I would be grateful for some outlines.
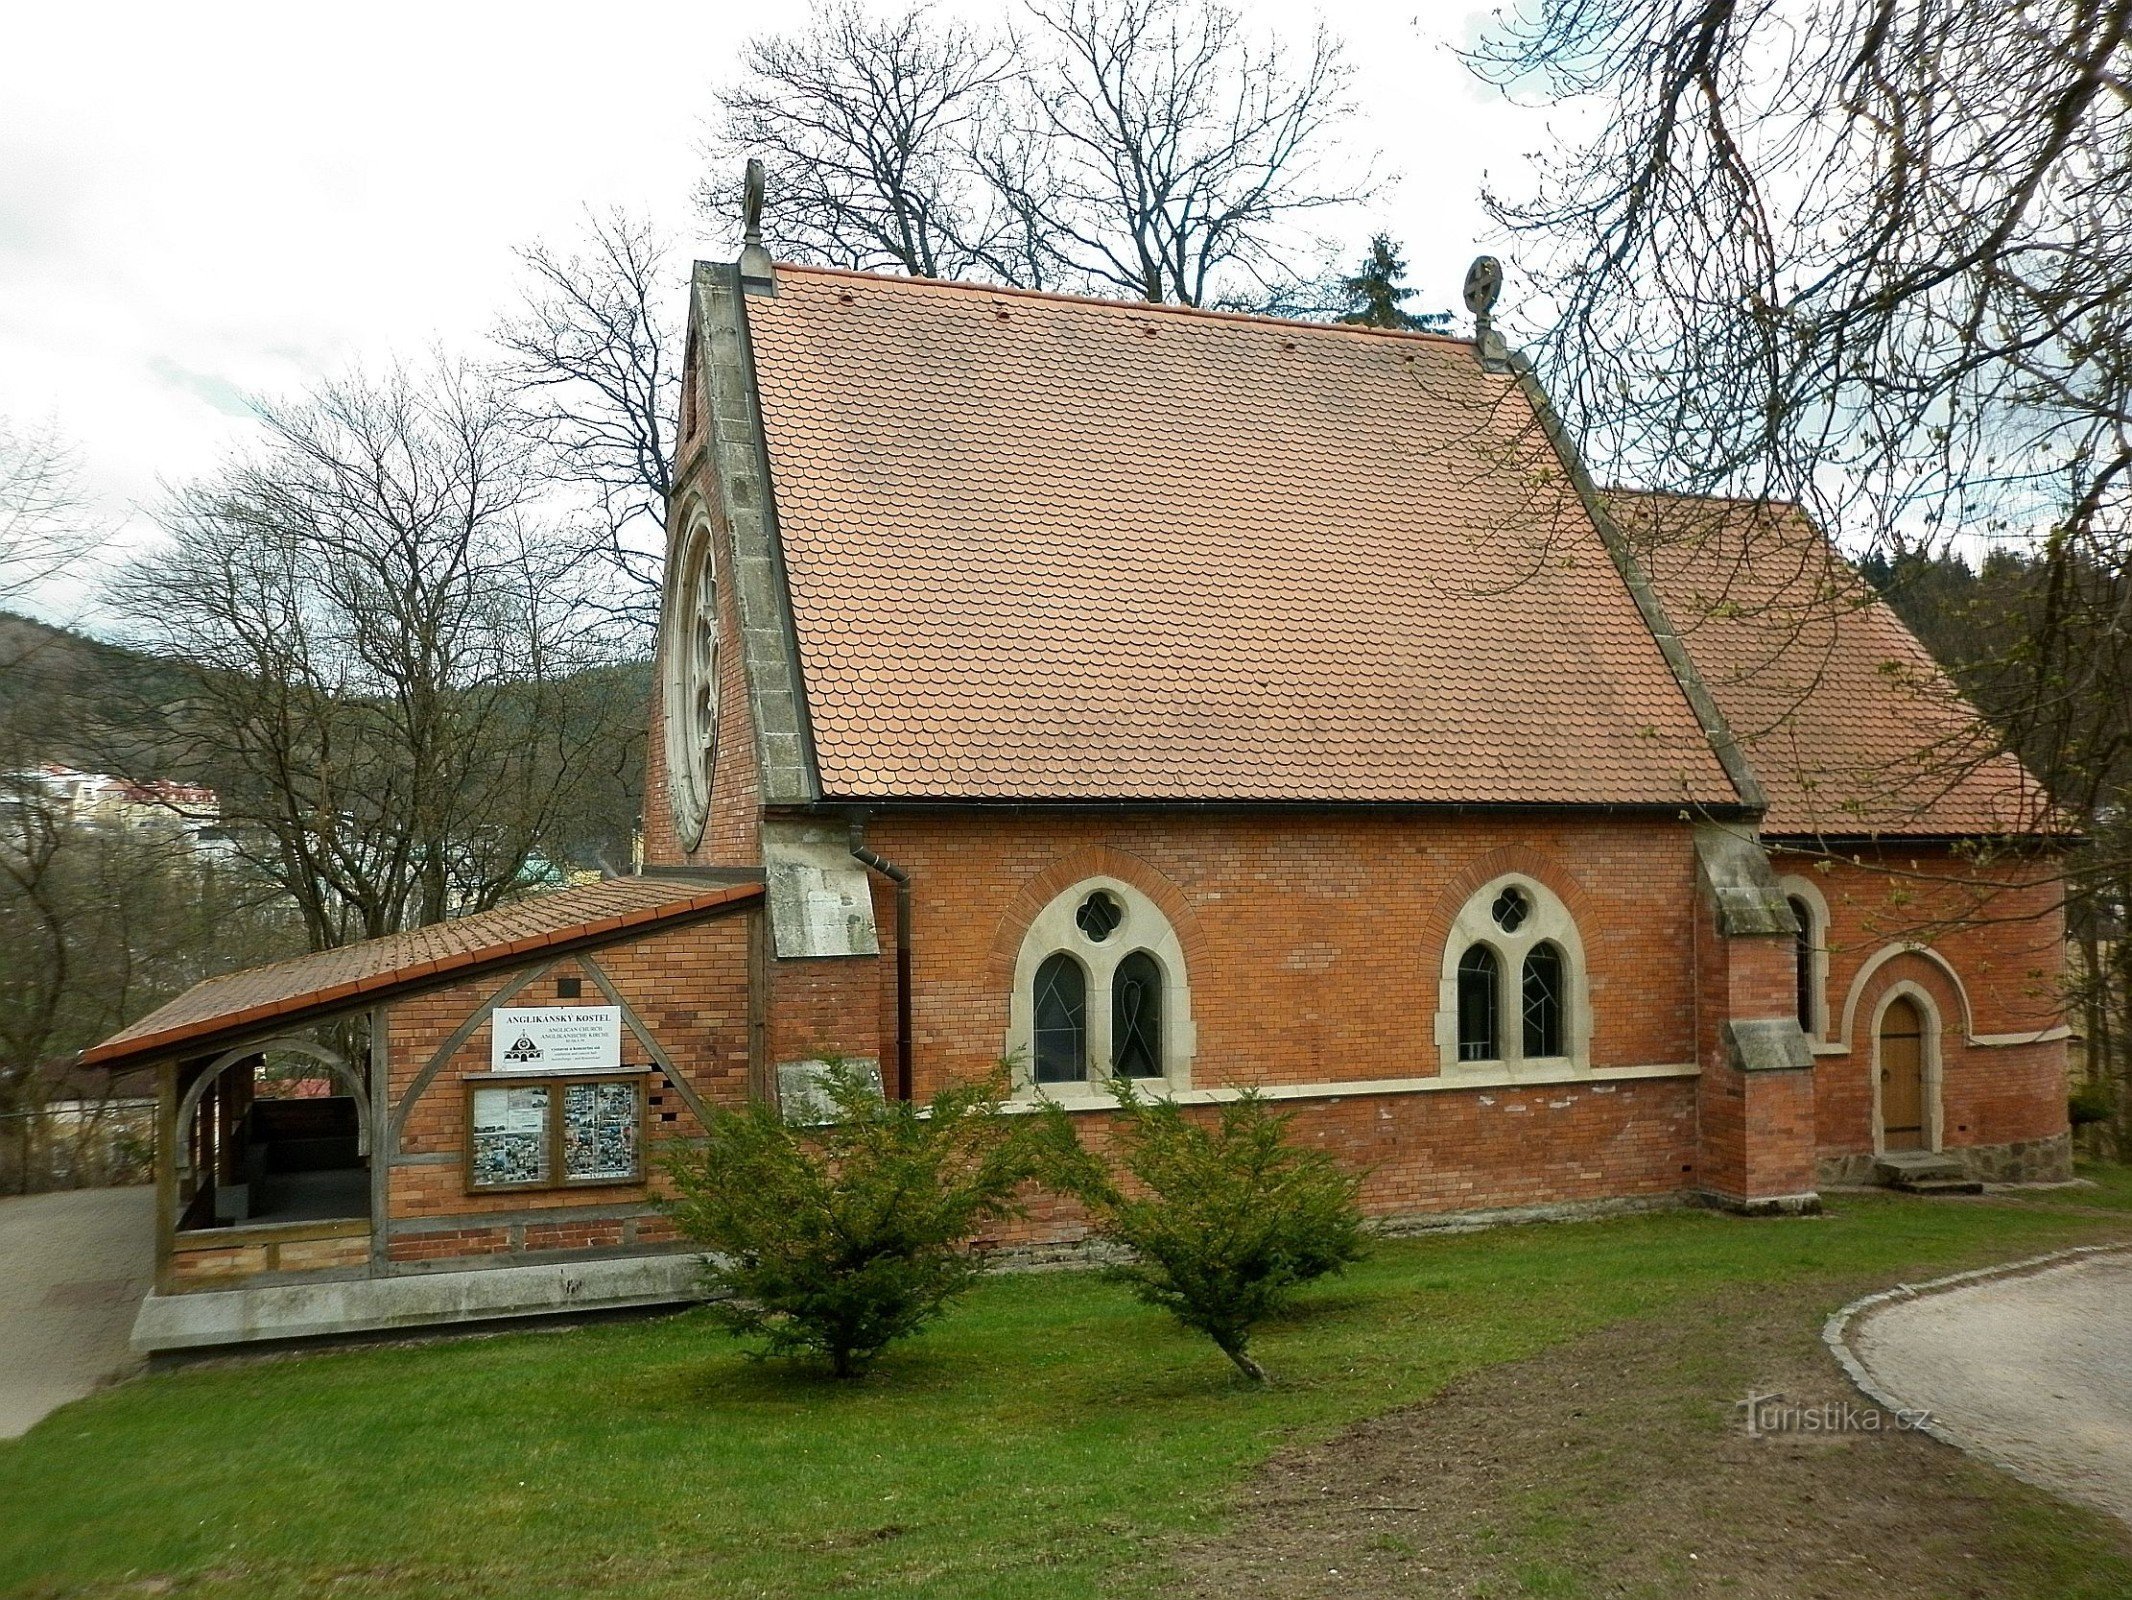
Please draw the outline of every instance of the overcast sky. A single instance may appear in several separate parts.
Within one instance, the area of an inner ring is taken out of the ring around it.
[[[474,350],[515,292],[514,243],[569,234],[584,205],[640,207],[700,245],[709,235],[689,207],[701,117],[746,33],[801,22],[805,4],[649,0],[596,7],[524,0],[510,6],[376,1],[361,8],[207,3],[165,4],[9,6],[0,87],[0,413],[21,424],[51,420],[75,443],[116,551],[150,538],[159,485],[207,471],[247,433],[246,395],[288,393],[323,375],[434,343]],[[1467,76],[1451,53],[1483,16],[1463,2],[1344,5],[1328,12],[1352,46],[1362,117],[1351,135],[1398,178],[1353,234],[1384,226],[1400,240],[1429,309],[1454,307],[1466,262],[1488,242],[1477,198],[1485,170],[1505,175],[1539,129]],[[96,625],[90,587],[78,576],[38,597],[44,615]],[[1252,14],[1286,32],[1307,32],[1318,8],[1264,0]]]

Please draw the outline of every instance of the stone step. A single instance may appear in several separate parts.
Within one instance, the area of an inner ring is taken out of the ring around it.
[[[1957,1177],[1955,1178],[1905,1180],[1893,1182],[1890,1186],[1902,1192],[1925,1195],[1944,1194],[1981,1194],[1984,1186],[1980,1180]]]
[[[1921,1194],[1974,1194],[1982,1192],[1982,1183],[1969,1175],[1960,1161],[1943,1154],[1920,1152],[1890,1152],[1876,1160],[1876,1177],[1883,1185],[1905,1192]]]

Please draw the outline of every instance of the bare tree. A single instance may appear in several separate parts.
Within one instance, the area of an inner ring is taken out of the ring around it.
[[[798,258],[852,267],[1097,292],[1188,304],[1268,304],[1323,269],[1327,248],[1303,224],[1367,193],[1367,181],[1343,175],[1336,130],[1352,113],[1341,45],[1321,26],[1302,49],[1249,35],[1237,13],[1213,0],[1030,0],[1021,28],[1002,39],[936,17],[926,5],[875,20],[849,0],[833,0],[800,35],[763,37],[749,47],[745,79],[721,92],[698,204],[723,225],[737,214],[741,161],[752,153],[766,159],[770,181],[765,227],[775,245]]]
[[[225,819],[255,865],[296,900],[313,947],[325,947],[492,905],[518,891],[581,786],[605,764],[629,764],[637,707],[624,678],[590,671],[612,653],[585,591],[599,580],[577,549],[532,519],[546,484],[505,391],[465,368],[438,361],[428,369],[328,384],[299,404],[262,406],[266,445],[214,478],[178,491],[163,518],[167,539],[126,566],[110,590],[136,646],[185,669],[188,694],[166,710],[166,763],[208,775],[222,795]]]
[[[938,20],[928,3],[876,18],[854,0],[825,0],[800,33],[758,36],[745,47],[741,80],[719,91],[705,151],[710,168],[696,195],[700,209],[723,224],[738,216],[742,165],[750,155],[764,159],[770,178],[764,230],[774,247],[808,261],[927,277],[959,277],[979,268],[1000,225],[988,217],[988,200],[968,157],[1014,69],[1001,43],[960,22]]]
[[[1018,106],[1021,135],[1035,155],[1021,165],[1043,176],[1043,188],[1007,188],[1010,199],[1040,220],[1045,245],[1067,272],[1087,283],[1155,302],[1258,305],[1321,266],[1328,245],[1301,233],[1305,219],[1362,198],[1368,184],[1334,176],[1338,126],[1353,114],[1342,46],[1321,23],[1299,52],[1274,37],[1251,39],[1236,12],[1210,0],[1028,0],[1029,36],[1039,61]],[[1011,185],[1013,179],[995,163],[993,180]]]
[[[502,323],[495,337],[508,356],[506,372],[528,431],[543,446],[542,465],[554,481],[588,497],[601,534],[601,553],[619,581],[601,600],[627,633],[646,643],[655,629],[667,502],[671,491],[681,363],[675,324],[685,288],[675,264],[672,240],[647,220],[618,209],[588,216],[576,246],[558,249],[540,240],[518,251],[527,279],[519,309]]]
[[[51,427],[23,428],[0,416],[0,604],[13,604],[79,558],[94,544],[99,532],[80,484],[78,464],[72,451]]]
[[[1856,547],[1870,543],[1903,563],[2011,551],[2018,579],[1987,618],[1941,618],[1966,683],[2090,843],[2075,861],[2069,915],[2095,966],[2109,943],[2123,953],[2132,841],[2125,824],[2132,777],[2132,652],[2132,214],[2132,0],[2044,0],[2001,7],[1945,0],[1552,0],[1486,39],[1473,58],[1483,76],[1570,109],[1589,137],[1544,162],[1530,192],[1489,197],[1497,218],[1525,241],[1521,264],[1539,293],[1527,322],[1565,413],[1603,475],[1666,489],[1799,501]],[[2119,1129],[2132,1140],[2132,1080],[2127,1080]]]
[[[78,816],[31,772],[12,770],[0,776],[0,945],[8,954],[0,964],[0,1112],[31,1108],[42,1098],[40,1073],[206,977],[246,963],[271,960],[301,948],[301,933],[286,899],[254,876],[219,866],[173,830],[96,823]]]
[[[2132,448],[2132,363],[2125,355],[2132,304],[2132,138],[2125,86],[2132,5],[2079,0],[1993,8],[1952,0],[1760,0],[1553,0],[1529,27],[1501,31],[1475,57],[1483,73],[1586,107],[1592,139],[1551,159],[1534,194],[1490,197],[1496,217],[1523,236],[1554,390],[1600,468],[1668,488],[1762,493],[1814,503],[1836,525],[1901,546],[1959,531],[2064,530],[2074,537],[2120,519]]]

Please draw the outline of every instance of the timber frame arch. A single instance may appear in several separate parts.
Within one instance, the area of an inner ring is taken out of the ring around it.
[[[174,1152],[180,1177],[191,1177],[191,1129],[201,1102],[212,1085],[234,1067],[269,1056],[284,1055],[304,1056],[322,1067],[344,1086],[355,1103],[358,1132],[358,1155],[367,1159],[373,1149],[368,1086],[347,1060],[336,1051],[300,1035],[283,1035],[229,1049],[218,1056],[193,1080],[178,1103],[174,1120]]]

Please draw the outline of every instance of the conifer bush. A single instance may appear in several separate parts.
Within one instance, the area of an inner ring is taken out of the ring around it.
[[[1043,1166],[1047,1183],[1080,1199],[1098,1236],[1131,1252],[1128,1260],[1109,1270],[1141,1299],[1210,1337],[1247,1378],[1264,1383],[1268,1375],[1248,1349],[1253,1329],[1300,1285],[1343,1269],[1365,1255],[1358,1177],[1343,1170],[1328,1153],[1291,1142],[1288,1116],[1279,1115],[1254,1091],[1220,1107],[1211,1122],[1193,1119],[1172,1100],[1144,1098],[1123,1078],[1114,1081],[1120,1110],[1113,1126],[1115,1156],[1109,1163],[1081,1144],[1068,1113],[1053,1105],[1045,1114]]]
[[[884,1099],[863,1070],[832,1060],[821,1085],[829,1118],[820,1126],[791,1126],[773,1105],[713,1111],[704,1147],[668,1160],[674,1193],[666,1206],[683,1233],[706,1250],[714,1316],[766,1356],[823,1358],[838,1378],[856,1377],[888,1344],[922,1330],[968,1287],[981,1268],[969,1245],[984,1224],[1016,1211],[1015,1193],[1029,1172],[1026,1143],[999,1112],[997,1080],[951,1086],[924,1105]]]

